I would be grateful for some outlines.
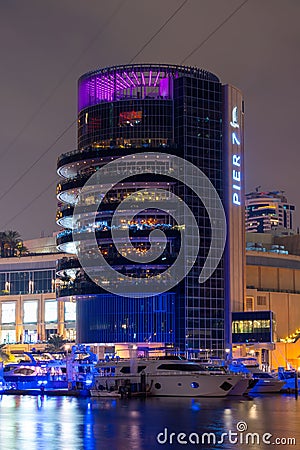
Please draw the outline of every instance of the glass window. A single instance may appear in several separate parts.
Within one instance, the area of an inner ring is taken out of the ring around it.
[[[48,300],[46,301],[45,302],[45,322],[57,322],[58,319],[57,302],[56,300]]]
[[[1,274],[0,272],[0,291],[2,291],[2,294],[6,289],[6,275],[3,271]]]
[[[14,302],[8,302],[10,303],[4,302],[6,303],[2,303],[2,324],[4,324],[15,323],[16,305],[16,303]]]
[[[75,321],[76,319],[76,303],[74,302],[65,302],[65,321]]]
[[[15,343],[16,341],[16,331],[15,329],[13,330],[2,330],[1,333],[1,343]]]
[[[35,330],[24,330],[23,337],[24,344],[25,343],[37,343],[38,337],[37,331]]]
[[[10,283],[11,281],[10,288],[10,293],[13,294],[25,294],[29,293],[29,272],[12,272],[10,275]]]
[[[264,296],[257,296],[257,305],[260,306],[266,306],[266,297]]]
[[[42,270],[40,271],[35,271],[33,275],[34,275],[34,292],[36,293],[53,292],[53,284],[51,280],[55,278],[54,273],[54,271],[50,270]]]
[[[23,305],[23,322],[26,323],[37,323],[38,302],[39,301],[34,300],[35,301],[25,301]]]
[[[254,298],[252,297],[246,297],[245,308],[246,311],[253,311]]]

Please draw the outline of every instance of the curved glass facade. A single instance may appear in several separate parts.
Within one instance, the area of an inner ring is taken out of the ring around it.
[[[208,215],[201,200],[189,189],[172,178],[172,168],[166,155],[175,154],[199,167],[210,180],[222,201],[224,194],[223,112],[224,102],[221,83],[215,75],[197,68],[167,65],[132,65],[104,68],[84,75],[79,79],[78,150],[60,156],[57,167],[61,180],[57,188],[57,194],[61,203],[57,212],[57,222],[67,229],[58,235],[58,245],[61,250],[72,251],[72,226],[77,223],[77,217],[72,217],[77,197],[87,179],[110,161],[118,159],[121,168],[123,155],[137,154],[137,162],[141,169],[141,175],[136,174],[117,184],[103,198],[98,198],[95,189],[86,190],[81,201],[81,216],[80,229],[76,231],[76,236],[89,252],[90,233],[95,233],[99,250],[109,264],[122,274],[145,279],[164,272],[176,260],[181,243],[179,229],[185,226],[184,219],[180,222],[174,220],[170,214],[155,208],[155,201],[167,200],[172,211],[172,194],[180,196],[192,211],[197,221],[201,238],[201,247],[194,267],[181,283],[169,292],[150,298],[129,298],[107,293],[93,283],[80,267],[72,262],[72,268],[58,272],[61,278],[65,277],[59,293],[60,297],[75,295],[77,300],[77,337],[80,342],[145,342],[150,339],[154,342],[164,342],[178,347],[186,353],[198,355],[208,350],[214,355],[223,356],[225,345],[224,325],[225,313],[225,279],[224,256],[211,277],[201,286],[197,280],[209,251],[211,240],[211,226]],[[158,229],[163,231],[166,238],[165,252],[153,262],[145,264],[126,260],[126,248],[116,250],[112,237],[112,218],[119,204],[129,196],[134,200],[134,193],[142,189],[147,192],[154,206],[138,213],[130,222],[120,220],[114,227],[127,227],[131,241],[137,253],[145,253],[149,248],[149,232]],[[139,160],[138,152],[149,152],[148,165],[143,168],[143,159]],[[168,168],[170,176],[154,175],[159,172],[159,167]],[[98,209],[95,220],[90,211],[101,199],[101,205]],[[154,198],[152,189],[165,189]],[[151,155],[153,151],[161,153],[161,157]]]
[[[105,149],[117,148],[156,147],[162,147],[172,140],[173,133],[172,118],[172,101],[144,99],[145,100],[129,100],[115,101],[111,103],[101,103],[91,107],[87,107],[79,113],[78,122],[78,147],[83,148],[88,145],[95,144]]]
[[[139,65],[133,65],[115,66],[101,69],[84,74],[79,80],[78,87],[78,108],[80,112],[84,108],[98,104],[102,102],[111,102],[128,99],[143,99],[147,98],[168,100],[173,98],[173,84],[174,80],[180,77],[188,77],[197,78],[205,80],[219,81],[217,77],[211,73],[204,70],[193,67],[170,65],[145,64]]]

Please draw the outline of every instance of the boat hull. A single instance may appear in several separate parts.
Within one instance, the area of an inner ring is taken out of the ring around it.
[[[234,387],[229,393],[230,396],[239,396],[243,395],[247,392],[249,384],[249,379],[245,378],[242,378]]]
[[[161,373],[157,374],[146,374],[145,389],[145,395],[158,396],[183,397],[226,397],[230,392],[242,379],[242,375],[230,374],[216,375],[201,373],[181,373],[180,375],[168,373]],[[97,389],[92,390],[91,396],[106,396],[106,392],[109,393],[118,392],[118,388],[123,382],[129,383],[134,389],[132,393],[138,392],[142,392],[140,381],[140,377],[127,375],[126,377],[100,377],[96,379],[96,383]]]
[[[165,375],[161,374],[158,376],[148,377],[148,384],[150,381],[150,390],[152,396],[165,396],[188,397],[226,397],[237,384],[241,380],[241,376],[200,374],[195,374],[181,375],[180,378],[175,375]]]
[[[279,393],[283,387],[284,386],[284,382],[276,379],[272,380],[266,379],[268,380],[259,380],[257,384],[255,385],[253,389],[250,390],[250,393]]]

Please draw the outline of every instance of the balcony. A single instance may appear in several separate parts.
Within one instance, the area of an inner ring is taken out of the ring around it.
[[[56,271],[58,272],[70,269],[76,269],[80,268],[80,264],[77,258],[67,258],[65,257],[57,261],[56,266]]]
[[[119,139],[115,141],[107,141],[94,147],[88,147],[65,153],[59,156],[57,162],[57,172],[63,176],[67,176],[68,169],[63,170],[64,167],[74,163],[82,162],[92,166],[96,162],[103,162],[103,165],[111,160],[111,156],[117,158],[131,154],[139,153],[147,148],[147,152],[155,152],[159,151],[168,153],[171,149],[171,154],[175,154],[177,146],[174,142],[160,139],[152,139],[150,143],[144,140],[138,139],[132,139],[123,142]]]
[[[174,226],[166,224],[158,224],[152,227],[148,226],[143,229],[139,229],[136,225],[129,225],[130,235],[134,244],[135,241],[140,242],[142,237],[147,243],[149,235],[149,232],[156,229],[162,230],[165,234],[167,238],[178,238],[180,235],[180,228],[182,227],[176,225]],[[103,240],[112,241],[111,230],[109,226],[105,225],[101,225],[96,229],[92,229],[92,227],[84,227],[80,230],[75,232],[80,234],[80,241],[91,240],[94,232],[96,233],[96,237],[99,243]],[[63,231],[57,235],[57,244],[58,246],[69,242],[73,242],[73,235],[72,230],[68,229]]]
[[[57,298],[71,296],[88,295],[107,294],[107,290],[98,285],[91,281],[83,274],[83,279],[76,279],[72,281],[66,282],[60,286],[57,287]],[[144,269],[137,267],[125,268],[127,269],[120,273],[120,280],[122,277],[122,272],[124,276],[130,276],[136,278],[137,282],[146,280],[147,284],[147,278],[151,279],[153,275],[154,276],[164,272],[169,266],[162,266],[152,267],[147,265],[148,269]],[[103,280],[103,284],[113,288],[113,281],[105,279],[105,272],[104,270]],[[162,284],[162,289],[165,282],[164,275],[156,282]],[[122,267],[115,266],[114,269],[122,269]],[[168,273],[165,277],[169,277]]]

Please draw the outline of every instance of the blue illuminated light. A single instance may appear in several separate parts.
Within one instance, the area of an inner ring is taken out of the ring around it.
[[[230,125],[234,128],[239,128],[238,117],[238,108],[239,107],[235,106],[232,111],[232,122],[231,120]]]
[[[232,119],[229,125],[235,130],[231,132],[231,141],[233,146],[236,146],[233,151],[235,152],[232,156],[232,175],[231,179],[232,183],[232,201],[234,205],[241,206],[241,182],[242,178],[241,169],[241,157],[238,153],[239,148],[241,144],[241,140],[239,135],[237,131],[240,127],[239,120],[238,108],[236,105],[232,110]]]
[[[199,411],[201,408],[201,407],[200,403],[196,402],[194,399],[192,400],[191,409],[195,411]]]
[[[235,132],[233,132],[232,135],[232,144],[240,145],[240,141],[238,139],[238,137],[237,137]]]

